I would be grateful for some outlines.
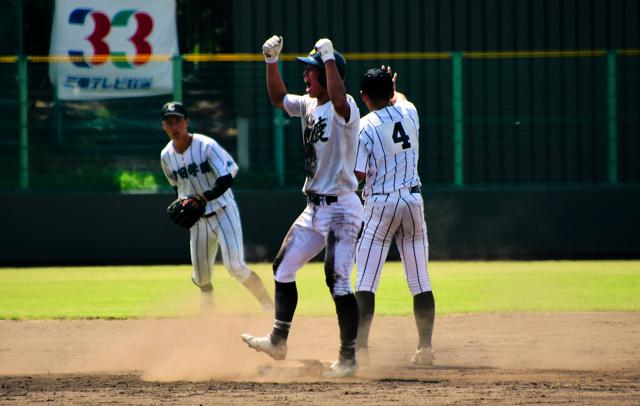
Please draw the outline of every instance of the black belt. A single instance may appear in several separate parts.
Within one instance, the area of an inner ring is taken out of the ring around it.
[[[215,211],[211,211],[213,212],[204,215],[205,218],[208,218],[216,215],[216,212]]]
[[[410,193],[421,193],[420,187],[421,186],[418,185],[410,187]],[[372,193],[372,195],[386,195],[390,193],[388,193]],[[391,193],[393,193],[392,191]]]
[[[308,192],[310,193],[307,193],[307,201],[314,204],[319,205],[323,202],[328,205],[329,205],[338,201],[338,197],[334,195],[322,195],[316,194],[312,192]]]

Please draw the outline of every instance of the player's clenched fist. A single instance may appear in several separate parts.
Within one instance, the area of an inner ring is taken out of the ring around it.
[[[266,63],[275,63],[278,61],[278,57],[283,47],[283,37],[275,35],[265,41],[262,47],[263,53]]]
[[[317,41],[314,48],[315,48],[316,52],[320,53],[322,61],[325,62],[328,60],[333,60],[335,59],[333,46],[332,41],[326,38],[322,38]]]

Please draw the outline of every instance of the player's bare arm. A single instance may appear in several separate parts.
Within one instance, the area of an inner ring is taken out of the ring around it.
[[[398,74],[393,72],[391,67],[389,66],[382,65],[381,67],[382,69],[387,71],[392,77],[393,87],[394,92],[393,96],[390,100],[391,104],[395,105],[395,104],[399,102],[406,101],[407,99],[405,95],[397,90],[397,82]]]
[[[275,35],[265,41],[262,48],[266,64],[266,74],[267,88],[271,103],[275,107],[283,109],[283,100],[287,92],[287,90],[280,73],[278,65],[278,57],[283,47],[283,37]]]
[[[271,103],[275,107],[282,109],[284,108],[283,104],[283,100],[287,93],[287,90],[279,71],[277,62],[272,64],[266,64],[266,74],[267,88]]]
[[[331,101],[336,112],[347,121],[349,121],[351,111],[346,95],[346,90],[335,61],[334,51],[332,42],[326,38],[322,38],[316,42],[315,47],[316,52],[320,53],[325,66],[327,89],[328,94]]]

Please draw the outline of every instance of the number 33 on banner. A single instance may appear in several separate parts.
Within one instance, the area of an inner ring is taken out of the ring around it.
[[[133,15],[137,23],[137,28],[135,32],[128,40],[135,47],[136,53],[133,59],[133,65],[143,65],[151,59],[152,49],[151,44],[145,40],[153,30],[153,19],[146,13],[133,10],[124,10],[115,14],[112,20],[102,12],[84,8],[79,8],[72,11],[69,17],[69,24],[85,25],[88,14],[93,18],[95,29],[86,39],[92,45],[93,53],[90,62],[86,61],[83,50],[69,50],[68,54],[72,59],[74,65],[84,68],[89,68],[93,65],[102,65],[111,55],[113,64],[119,68],[127,69],[133,67],[126,58],[126,52],[111,50],[109,44],[104,40],[113,27],[127,27]]]

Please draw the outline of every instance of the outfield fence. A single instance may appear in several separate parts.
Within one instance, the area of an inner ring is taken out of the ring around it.
[[[473,52],[345,53],[348,62],[347,91],[357,99],[362,115],[367,111],[358,96],[359,77],[367,68],[388,63],[399,73],[398,87],[416,104],[421,117],[420,174],[425,185],[448,188],[483,187],[499,188],[634,185],[640,184],[640,49],[599,49],[595,50]],[[42,56],[0,56],[0,101],[6,119],[0,123],[0,156],[4,169],[0,175],[0,191],[161,191],[168,189],[159,167],[159,152],[168,140],[160,128],[159,107],[170,98],[185,101],[192,117],[192,131],[211,135],[233,154],[243,170],[236,187],[254,189],[280,187],[299,187],[303,180],[303,156],[299,121],[271,108],[266,91],[263,60],[261,54],[187,54],[174,58],[174,95],[92,101],[64,101],[56,99],[48,74],[50,64],[68,62],[68,57]],[[303,94],[302,67],[289,53],[282,58],[281,67],[289,92]],[[154,58],[148,64],[166,60],[167,56]]]

